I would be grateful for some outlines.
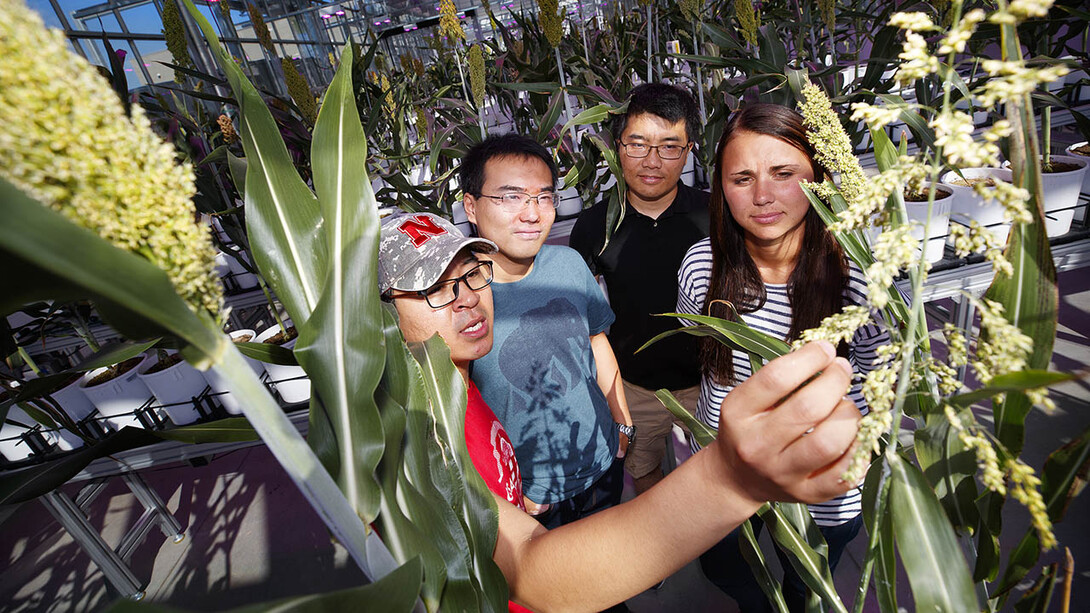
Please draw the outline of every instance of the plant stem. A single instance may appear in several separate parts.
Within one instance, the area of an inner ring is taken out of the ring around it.
[[[264,280],[259,276],[258,278],[260,286],[266,298],[269,309],[281,331],[286,334],[287,330],[282,319],[279,314],[279,310],[269,291],[268,287]]]
[[[867,554],[865,560],[857,590],[852,613],[862,613],[875,561],[875,554],[878,542],[881,519],[885,512],[885,507],[887,502],[891,480],[889,478],[890,471],[887,465],[883,463],[882,474],[879,484],[879,491],[876,500],[873,523],[867,526],[868,540]]]
[[[554,56],[557,64],[562,98],[564,103],[565,113],[565,123],[570,123],[573,117],[573,115],[567,91],[567,83],[562,61],[558,47],[554,47]],[[579,153],[579,147],[578,138],[573,137],[573,151]]]
[[[702,73],[702,65],[698,62],[696,62],[697,87],[700,117],[702,124],[707,122],[707,116],[705,104],[704,89],[704,83]],[[693,22],[693,31],[694,55],[700,55],[701,49],[698,38],[699,30],[698,26],[699,20]]]
[[[1042,131],[1043,139],[1042,152],[1043,168],[1046,172],[1051,171],[1051,136],[1050,132],[1051,124],[1051,106],[1044,106],[1042,113]]]
[[[647,65],[647,83],[653,83],[651,53],[652,55],[652,7],[649,2],[646,8],[647,47],[646,53]]]

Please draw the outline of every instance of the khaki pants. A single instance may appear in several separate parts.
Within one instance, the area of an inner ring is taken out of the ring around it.
[[[629,447],[625,461],[625,469],[634,479],[645,476],[661,465],[666,451],[668,438],[674,424],[684,427],[657,398],[653,391],[622,380],[628,407],[633,421],[637,429],[635,445]],[[674,396],[689,413],[694,415],[699,394],[699,385],[679,390],[671,390]]]

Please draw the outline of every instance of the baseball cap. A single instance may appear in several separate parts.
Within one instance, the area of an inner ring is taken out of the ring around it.
[[[383,293],[391,289],[406,291],[415,291],[427,289],[436,283],[459,251],[466,247],[472,247],[476,251],[491,253],[497,250],[496,244],[486,239],[466,237],[458,228],[445,218],[429,213],[413,213],[391,216],[382,220],[379,248],[378,276],[379,290]]]

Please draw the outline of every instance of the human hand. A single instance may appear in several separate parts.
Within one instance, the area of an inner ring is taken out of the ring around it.
[[[840,479],[848,465],[860,418],[859,410],[844,395],[850,384],[851,368],[847,361],[838,357],[832,344],[820,340],[770,362],[728,394],[721,407],[718,439],[711,445],[719,455],[724,472],[721,476],[738,494],[758,503],[766,501],[795,501],[811,503],[829,500],[855,486]]]

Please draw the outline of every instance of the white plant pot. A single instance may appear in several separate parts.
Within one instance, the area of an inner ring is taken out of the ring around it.
[[[1041,173],[1046,235],[1050,238],[1061,236],[1069,232],[1084,180],[1087,174],[1088,159],[1083,156],[1074,156],[1052,155],[1050,159],[1056,162],[1078,165],[1079,169],[1063,172]],[[1004,166],[1009,167],[1010,163],[1005,161]]]
[[[266,363],[264,367],[279,394],[284,401],[291,404],[299,403],[309,400],[311,395],[311,383],[303,369],[298,366],[289,366]],[[274,325],[257,336],[254,342],[263,342],[281,331],[279,326]],[[295,346],[296,338],[280,346],[290,349]],[[285,321],[285,326],[291,326],[290,322]]]
[[[25,459],[31,455],[32,449],[28,443],[24,440],[23,435],[29,430],[22,426],[5,421],[0,427],[0,456],[9,461],[19,461]]]
[[[1078,158],[1085,158],[1090,159],[1090,156],[1073,151],[1077,148],[1087,145],[1087,141],[1082,142],[1073,144],[1065,148],[1066,155]],[[1080,223],[1086,219],[1087,206],[1086,205],[1076,208],[1073,220]],[[1090,195],[1090,170],[1084,174],[1081,189],[1081,193]]]
[[[933,263],[942,259],[947,237],[949,233],[949,223],[951,210],[954,199],[953,190],[948,184],[939,186],[951,193],[942,199],[937,191],[935,200],[931,205],[931,214],[928,220],[928,202],[913,202],[905,201],[906,211],[908,220],[911,225],[911,234],[917,241],[923,241],[925,225],[927,230],[926,245],[924,249],[924,257],[928,262]]]
[[[63,428],[53,429],[46,429],[44,425],[40,433],[48,444],[56,444],[58,449],[62,451],[69,451],[83,446],[84,442],[78,435]],[[9,421],[13,421],[32,426],[37,422],[18,406],[12,406],[9,410],[7,418]],[[56,392],[53,395],[56,400]]]
[[[967,227],[972,219],[989,230],[999,243],[1006,243],[1011,224],[1004,219],[1004,208],[1001,203],[993,199],[986,200],[978,195],[971,186],[956,184],[961,178],[954,170],[942,175],[941,183],[950,187],[955,193],[951,211],[951,217]],[[969,168],[960,170],[965,179],[992,177],[1007,182],[1011,181],[1011,173],[1010,169],[994,168]]]
[[[81,392],[80,387],[81,380],[77,379],[68,385],[52,393],[51,396],[65,413],[75,422],[79,422],[95,411],[95,407],[88,399],[86,395]]]
[[[1062,162],[1082,166],[1076,170],[1056,173],[1042,173],[1042,185],[1043,191],[1046,233],[1049,238],[1065,235],[1069,231],[1079,202],[1079,196],[1090,176],[1087,169],[1090,164],[1090,158],[1078,155],[1068,156],[1052,155],[1051,159],[1056,162]]]
[[[573,186],[559,191],[558,196],[560,199],[557,209],[557,215],[567,217],[579,214],[583,208],[583,203],[578,191],[577,187]]]
[[[152,392],[137,375],[137,367],[132,368],[122,375],[103,383],[88,387],[88,383],[97,376],[105,371],[105,367],[90,371],[84,374],[79,383],[79,389],[97,409],[105,422],[117,430],[127,426],[142,428],[142,424],[136,416],[136,411],[152,397]]]
[[[231,392],[229,382],[213,369],[209,369],[201,373],[213,392],[220,393],[218,397],[220,403],[227,412],[234,415],[242,414],[242,409],[239,400]],[[265,373],[265,364],[243,355],[244,359],[259,378]],[[256,333],[252,330],[244,329],[231,332],[230,336],[233,340],[249,336],[251,342],[255,341]]]
[[[202,375],[184,359],[173,365],[156,372],[148,373],[159,361],[158,352],[150,352],[137,369],[139,379],[151,390],[162,409],[175,425],[183,425],[195,422],[200,418],[200,414],[192,400],[201,394],[207,385]]]

